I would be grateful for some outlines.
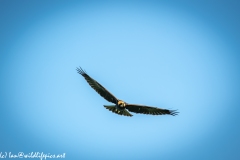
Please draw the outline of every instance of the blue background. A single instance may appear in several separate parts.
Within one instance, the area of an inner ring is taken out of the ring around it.
[[[0,0],[0,71],[1,75],[0,84],[0,128],[0,152],[26,152],[41,152],[55,154],[66,153],[66,159],[156,159],[173,160],[178,159],[191,160],[214,159],[223,160],[228,159],[235,160],[240,159],[240,133],[239,116],[240,94],[239,75],[240,17],[239,2],[231,0],[218,1],[210,0],[196,1],[190,0],[176,1],[172,0],[166,1],[87,1],[24,1]],[[117,97],[129,103],[142,104],[171,109],[177,109],[181,113],[177,116],[154,116],[135,114],[131,118],[116,115],[105,109],[102,104],[111,104],[98,95],[75,70],[78,65],[82,67],[86,72],[109,90]]]

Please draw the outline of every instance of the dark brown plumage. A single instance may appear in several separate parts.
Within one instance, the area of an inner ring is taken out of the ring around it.
[[[82,75],[93,89],[98,93],[104,98],[108,101],[113,103],[116,104],[118,100],[114,95],[113,95],[106,89],[100,84],[89,76],[86,72],[81,69],[83,68],[77,68],[78,73]]]
[[[138,113],[156,115],[166,115],[166,114],[174,116],[178,114],[179,113],[175,110],[162,109],[160,108],[142,105],[134,104],[129,104],[123,101],[118,99],[100,84],[95,80],[93,79],[80,67],[81,68],[77,68],[78,73],[82,75],[92,88],[99,94],[108,101],[113,103],[116,105],[110,105],[108,106],[104,105],[105,108],[117,114],[127,116],[133,116],[127,111]]]
[[[163,109],[155,107],[141,105],[133,104],[127,104],[126,106],[126,110],[127,108],[130,112],[141,113],[145,114],[158,115],[163,115],[167,114],[175,116],[175,114],[176,116],[178,112],[177,112],[174,110]]]

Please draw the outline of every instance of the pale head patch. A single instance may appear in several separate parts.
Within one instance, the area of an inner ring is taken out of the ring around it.
[[[127,106],[126,105],[124,101],[120,100],[118,102],[118,106],[123,107]]]

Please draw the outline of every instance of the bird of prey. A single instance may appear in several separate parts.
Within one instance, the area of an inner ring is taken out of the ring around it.
[[[160,108],[142,105],[134,104],[130,104],[123,101],[117,98],[99,83],[88,75],[81,67],[79,68],[77,68],[77,72],[82,75],[91,87],[99,94],[105,99],[110,102],[114,103],[116,105],[104,105],[105,108],[117,114],[127,116],[134,116],[127,111],[138,113],[156,115],[170,115],[174,116],[178,114],[179,113],[175,110],[162,109]]]

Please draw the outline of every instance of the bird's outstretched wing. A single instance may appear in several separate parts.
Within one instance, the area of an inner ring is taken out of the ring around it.
[[[82,75],[93,89],[98,93],[104,98],[108,101],[113,103],[116,104],[117,104],[118,99],[113,95],[106,89],[100,84],[95,80],[93,79],[80,67],[81,68],[77,68],[78,73]]]
[[[126,109],[127,109],[132,112],[145,114],[158,115],[166,115],[164,114],[172,115],[174,116],[178,114],[179,113],[175,110],[172,110],[164,109],[153,107],[141,105],[133,104],[128,104],[126,105]]]

